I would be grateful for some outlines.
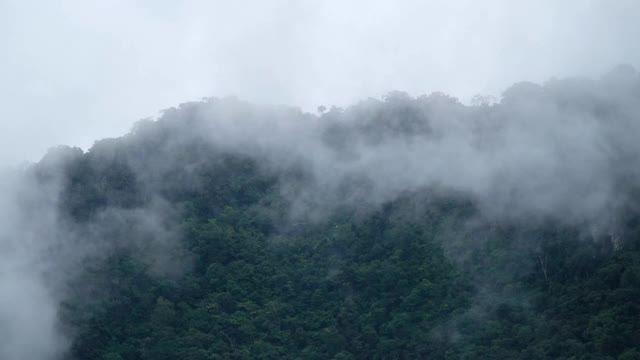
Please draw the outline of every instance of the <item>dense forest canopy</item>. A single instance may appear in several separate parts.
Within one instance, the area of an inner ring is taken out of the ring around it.
[[[333,107],[315,116],[290,107],[259,106],[233,98],[209,98],[167,109],[157,119],[139,121],[125,137],[97,141],[89,151],[63,146],[50,150],[39,163],[1,173],[0,179],[0,335],[0,359],[191,359],[640,359],[640,112],[640,76],[631,66],[619,66],[598,80],[578,78],[554,79],[542,85],[525,82],[512,85],[497,103],[480,100],[469,106],[443,93],[415,97],[396,91],[380,99],[369,99],[344,109]]]

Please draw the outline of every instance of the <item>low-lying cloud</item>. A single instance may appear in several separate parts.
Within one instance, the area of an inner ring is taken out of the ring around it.
[[[141,257],[155,276],[175,275],[188,268],[189,256],[181,250],[180,207],[170,199],[172,193],[210,185],[197,173],[202,166],[217,162],[220,154],[237,154],[257,163],[266,176],[276,179],[279,192],[290,204],[288,221],[298,216],[320,220],[339,205],[372,209],[396,198],[427,189],[441,194],[460,193],[472,200],[484,216],[495,219],[550,218],[569,224],[596,226],[606,231],[616,224],[617,215],[630,205],[628,194],[639,186],[640,144],[635,137],[640,131],[640,76],[631,66],[620,66],[599,79],[573,78],[548,81],[542,85],[526,82],[516,84],[505,91],[500,102],[468,106],[443,93],[414,97],[396,91],[381,99],[369,99],[343,109],[334,107],[318,115],[283,106],[258,106],[233,98],[210,98],[168,109],[156,120],[143,120],[124,138],[102,140],[85,154],[82,150],[62,147],[50,152],[40,163],[3,173],[0,179],[0,334],[0,357],[11,359],[55,359],[63,354],[70,341],[59,327],[58,312],[70,280],[81,271],[87,259],[102,258],[123,247]],[[75,203],[84,191],[92,194],[96,207]],[[90,177],[86,187],[73,188],[73,174]],[[107,169],[117,176],[113,179],[105,175]]]

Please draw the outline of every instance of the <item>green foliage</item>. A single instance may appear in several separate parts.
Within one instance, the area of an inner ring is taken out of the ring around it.
[[[147,203],[154,197],[161,197],[176,209],[180,245],[191,255],[190,268],[172,280],[153,273],[150,264],[123,245],[79,275],[60,317],[75,336],[70,356],[77,359],[140,360],[285,359],[639,359],[640,353],[640,241],[630,225],[622,249],[614,249],[608,237],[586,238],[578,229],[536,219],[528,223],[497,223],[481,219],[470,200],[455,194],[435,195],[425,188],[375,208],[335,208],[320,220],[290,220],[288,199],[282,195],[281,181],[294,179],[304,186],[304,170],[295,169],[279,174],[260,168],[259,159],[229,153],[189,138],[175,145],[170,126],[143,124],[127,138],[99,143],[87,155],[76,154],[66,167],[60,206],[70,222],[87,223],[106,208],[131,209]],[[431,131],[418,119],[402,116],[404,123],[385,113],[377,120],[400,134]],[[376,127],[365,131],[371,142],[382,141]],[[406,99],[399,95],[389,100],[404,112]],[[639,223],[637,214],[630,212],[628,224]],[[136,235],[121,229],[126,240]]]
[[[75,358],[134,359],[374,359],[427,358],[458,359],[566,359],[611,358],[634,359],[640,342],[639,287],[640,252],[631,247],[615,254],[597,244],[587,245],[574,233],[553,225],[535,230],[489,226],[478,229],[488,240],[469,258],[454,265],[442,250],[456,244],[443,244],[453,223],[461,227],[469,211],[459,211],[461,205],[435,204],[423,214],[432,221],[422,222],[401,218],[406,209],[401,200],[367,216],[342,215],[336,220],[307,224],[293,231],[278,231],[251,202],[238,207],[225,206],[212,216],[193,205],[185,216],[184,244],[195,255],[194,267],[175,284],[151,277],[131,258],[116,255],[99,270],[118,282],[110,292],[118,295],[81,315],[86,320],[72,350]],[[535,236],[544,240],[531,252],[516,252],[520,241],[534,241]],[[547,273],[545,278],[538,258],[547,257]],[[264,192],[260,198],[274,195]]]

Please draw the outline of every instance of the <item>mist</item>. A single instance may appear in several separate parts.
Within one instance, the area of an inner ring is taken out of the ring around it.
[[[287,107],[258,106],[233,98],[224,99],[210,98],[166,110],[156,123],[143,121],[130,136],[129,141],[158,135],[144,132],[146,127],[153,128],[153,124],[172,130],[178,142],[206,141],[225,151],[260,159],[266,172],[279,174],[299,166],[312,179],[299,188],[283,179],[282,191],[289,194],[293,207],[299,206],[302,212],[335,207],[342,203],[378,205],[404,194],[427,188],[470,194],[486,214],[497,217],[542,216],[560,217],[569,222],[591,221],[608,217],[602,215],[624,206],[625,192],[637,182],[636,162],[640,151],[632,135],[638,130],[638,74],[630,65],[620,65],[598,79],[580,78],[553,79],[541,85],[528,82],[520,82],[508,88],[499,103],[462,104],[458,99],[439,92],[417,97],[395,91],[380,99],[370,98],[343,109],[335,107],[318,116]],[[177,147],[163,157],[166,167],[174,156],[182,158]],[[179,122],[189,123],[188,129],[179,128]]]
[[[72,297],[85,305],[110,297],[107,283],[84,283],[80,275],[100,266],[114,254],[127,253],[139,259],[149,277],[178,282],[193,268],[193,256],[183,244],[190,225],[181,220],[193,205],[183,199],[209,187],[226,189],[241,185],[215,182],[229,167],[262,175],[255,187],[276,188],[277,199],[252,199],[251,212],[271,212],[269,221],[284,235],[297,224],[320,224],[341,209],[368,215],[399,199],[412,198],[416,205],[437,196],[461,196],[478,211],[456,239],[444,240],[446,251],[468,246],[477,223],[555,222],[578,229],[591,240],[605,236],[621,247],[625,240],[625,217],[639,207],[629,196],[640,188],[640,76],[633,66],[640,63],[640,52],[633,46],[640,33],[634,17],[640,6],[636,1],[584,1],[515,3],[506,1],[433,3],[368,1],[343,4],[333,0],[319,4],[284,1],[226,3],[221,1],[174,4],[141,1],[95,5],[77,1],[49,4],[12,0],[0,2],[1,118],[0,196],[0,359],[56,360],[66,358],[77,330],[64,322],[64,304]],[[203,199],[207,212],[222,213],[227,197]]]
[[[340,207],[367,214],[403,197],[424,193],[415,199],[461,194],[478,208],[478,219],[503,222],[524,221],[534,223],[547,219],[578,228],[594,237],[615,234],[616,241],[624,242],[624,214],[637,206],[628,195],[640,186],[640,147],[634,137],[638,132],[640,77],[631,65],[620,65],[596,79],[582,78],[552,79],[542,84],[519,82],[506,89],[498,102],[476,97],[474,105],[465,105],[457,99],[441,92],[415,97],[403,92],[392,92],[383,97],[364,100],[344,108],[333,107],[316,115],[288,106],[257,105],[235,98],[208,98],[164,110],[158,120],[140,120],[126,136],[98,141],[88,152],[69,147],[55,147],[38,163],[4,172],[1,195],[3,264],[0,282],[3,298],[0,316],[4,318],[2,354],[11,359],[56,359],[65,355],[74,333],[59,322],[61,304],[72,295],[91,304],[97,294],[107,297],[98,284],[77,282],[78,275],[121,251],[132,253],[145,265],[150,276],[176,280],[191,268],[191,254],[183,246],[184,230],[179,220],[184,210],[179,195],[218,185],[210,184],[230,166],[257,172],[273,183],[286,205],[281,217],[272,221],[285,231],[292,223],[324,221]],[[222,198],[204,205],[219,213],[226,203]],[[37,342],[27,347],[21,339],[35,336]],[[239,156],[237,166],[224,159],[228,156]],[[42,316],[33,317],[33,308],[41,309]]]

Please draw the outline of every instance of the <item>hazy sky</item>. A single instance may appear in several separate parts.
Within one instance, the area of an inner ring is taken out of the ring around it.
[[[313,111],[317,105],[344,105],[366,96],[379,96],[390,90],[404,90],[414,95],[440,90],[466,100],[477,93],[498,95],[507,85],[520,80],[544,81],[550,77],[580,75],[597,76],[618,63],[640,64],[639,0],[547,0],[347,1],[333,0],[319,1],[286,0],[224,1],[74,1],[0,0],[0,165],[38,159],[48,147],[58,144],[78,145],[85,149],[96,139],[124,134],[137,119],[158,115],[158,110],[201,97],[235,95],[254,102],[291,104]]]

